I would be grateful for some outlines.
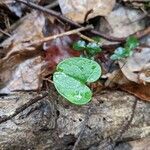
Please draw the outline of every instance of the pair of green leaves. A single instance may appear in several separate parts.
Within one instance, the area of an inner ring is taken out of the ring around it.
[[[99,78],[101,74],[101,68],[98,63],[92,60],[86,58],[74,57],[65,60],[59,63],[53,76],[54,85],[59,93],[73,104],[82,105],[87,103],[91,100],[92,96],[92,92],[88,86],[85,84],[93,82],[99,79]]]
[[[131,56],[133,53],[133,49],[135,49],[139,44],[138,40],[136,40],[138,39],[132,36],[128,38],[127,38],[126,42],[124,46],[125,47],[120,47],[116,49],[114,53],[111,57],[112,60],[119,60],[123,58]]]
[[[95,42],[91,42],[87,44],[85,41],[81,40],[78,41],[73,44],[73,49],[79,51],[87,50],[85,51],[89,54],[87,55],[93,56],[102,51],[101,50],[99,43],[98,45],[98,39],[96,38],[94,38]]]

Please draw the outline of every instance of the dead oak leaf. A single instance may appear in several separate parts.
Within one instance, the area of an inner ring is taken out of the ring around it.
[[[78,22],[83,23],[86,15],[88,13],[90,14],[87,16],[87,20],[88,19],[98,16],[105,16],[109,14],[112,10],[116,2],[115,0],[59,0],[59,4],[62,12],[65,16],[76,22]],[[89,13],[90,12],[92,13]]]
[[[127,83],[129,84],[124,84],[120,86],[121,89],[130,93],[136,96],[141,99],[146,101],[150,101],[150,84],[145,85],[141,84],[139,84],[132,82]]]
[[[145,84],[150,82],[150,72],[149,74],[150,70],[150,48],[143,48],[140,52],[136,51],[134,53],[131,57],[127,57],[129,58],[123,60],[119,60],[119,65],[123,73],[126,77],[129,80],[140,84],[141,82]]]
[[[139,84],[128,80],[121,71],[122,70],[116,70],[111,73],[107,74],[108,79],[107,80],[105,83],[106,88],[107,87],[116,88],[116,87],[131,94],[132,94],[137,97],[141,99],[141,100],[150,101],[150,84],[148,83],[145,85],[142,83]]]
[[[45,23],[45,17],[41,12],[39,15],[39,13],[35,11],[30,14],[27,15],[18,26],[12,33],[12,36],[4,41],[1,45],[2,49],[2,51],[7,50],[4,55],[2,59],[0,59],[0,93],[5,93],[9,94],[10,93],[17,90],[36,90],[39,86],[39,75],[41,71],[41,69],[44,64],[42,56],[42,51],[38,47],[38,46],[27,47],[25,46],[28,42],[25,45],[24,41],[32,41],[40,39],[44,37],[42,30]]]

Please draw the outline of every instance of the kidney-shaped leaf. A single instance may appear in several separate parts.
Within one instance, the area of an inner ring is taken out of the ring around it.
[[[58,92],[64,97],[72,103],[79,105],[82,105],[87,103],[91,100],[92,94],[91,90],[86,86],[86,82],[88,83],[96,81],[100,76],[101,74],[101,67],[96,62],[85,58],[75,57],[74,58],[70,58],[65,60],[58,64],[56,71],[54,74],[53,78],[54,84]]]
[[[81,81],[83,83],[90,83],[96,81],[100,77],[101,73],[101,68],[98,63],[92,60],[86,58],[76,57],[72,57],[74,58],[70,58],[65,60],[58,64],[57,69],[57,71],[60,71],[65,73],[65,74],[74,78],[77,80]]]
[[[77,80],[69,76],[62,72],[55,72],[54,75],[53,79],[54,81],[55,86],[57,90],[61,95],[67,99],[72,103],[79,105],[82,105],[87,103],[91,100],[92,94],[91,90],[84,84]]]

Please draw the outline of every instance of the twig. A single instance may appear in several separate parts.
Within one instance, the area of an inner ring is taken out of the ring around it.
[[[6,32],[1,29],[0,28],[0,32],[5,35],[9,37],[11,37],[11,35],[10,34]]]
[[[59,13],[54,11],[50,9],[45,8],[41,6],[31,2],[30,1],[28,2],[24,0],[16,0],[16,2],[19,2],[24,4],[30,7],[41,11],[42,12],[49,14],[55,17],[60,19],[61,20],[71,24],[77,27],[81,27],[81,25],[80,25],[77,23],[76,23],[65,17]]]
[[[96,41],[86,36],[81,33],[77,33],[81,38],[89,42],[94,42]],[[100,42],[97,42],[98,45],[102,46]]]
[[[5,33],[2,33],[4,32],[1,32],[0,36],[0,40],[4,34],[6,35],[5,32],[6,34],[7,33],[11,36],[8,32],[10,32],[20,25],[22,21],[26,19],[27,18],[27,14],[26,16],[24,16],[17,21],[13,24],[10,26],[11,27],[4,30],[4,31]],[[46,7],[44,8],[51,9],[57,6],[58,5],[58,1],[57,0],[55,1],[50,4],[45,6]]]
[[[47,81],[53,84],[54,84],[54,82],[48,78],[42,78],[42,80]]]
[[[56,7],[58,5],[58,1],[56,0],[55,1],[46,6],[45,7],[45,8],[50,9]]]
[[[81,33],[77,33],[81,38],[89,42],[96,42],[94,40],[86,36]]]
[[[16,0],[16,1],[24,4],[30,7],[41,11],[48,14],[53,16],[61,20],[62,21],[63,21],[72,25],[79,28],[79,27],[83,27],[81,25],[67,18],[61,14],[55,11],[48,9],[45,8],[41,6],[31,2],[27,2],[23,0]],[[97,31],[93,29],[92,31],[91,29],[91,33],[96,34],[94,35],[99,35],[101,37],[110,41],[119,42],[125,42],[125,41],[127,37],[119,38],[108,35],[105,34],[99,31]],[[145,30],[141,30],[142,33],[143,33],[145,34],[141,34],[142,35],[137,37],[140,38],[150,33],[150,27],[149,27],[146,29],[146,32],[144,32]],[[133,34],[131,35],[136,35],[137,33]],[[141,35],[139,34],[137,34],[139,35]]]
[[[79,37],[89,42],[96,42],[94,40],[86,36],[81,33],[78,32],[77,35],[81,36]],[[102,47],[101,43],[98,42],[97,44],[101,47]],[[84,52],[86,53],[85,50]]]
[[[88,17],[93,11],[93,9],[90,9],[86,14],[84,18],[84,22],[86,22]]]
[[[16,1],[24,4],[35,9],[39,10],[43,12],[51,15],[55,17],[61,19],[59,20],[64,21],[76,27],[82,27],[81,25],[75,22],[74,22],[71,20],[67,18],[61,14],[52,10],[48,9],[45,8],[41,6],[31,2],[27,2],[23,0],[16,0]],[[114,41],[122,42],[122,38],[121,41],[120,40],[120,38],[118,38],[107,35],[104,34],[95,30],[91,30],[91,33],[98,35],[104,38],[105,39],[112,41]]]
[[[34,41],[30,43],[29,43],[28,47],[29,46],[42,43],[48,41],[53,40],[57,38],[61,38],[60,37],[69,35],[78,33],[79,32],[92,29],[94,27],[92,25],[88,25],[90,26],[83,27],[76,29],[72,30],[62,33],[48,37],[46,37],[36,41]]]
[[[26,103],[16,109],[14,113],[8,116],[5,115],[0,117],[0,124],[7,121],[11,119],[17,115],[21,112],[23,111],[30,106],[37,102],[41,100],[49,94],[46,92],[45,92],[40,95],[32,99]]]
[[[3,31],[7,33],[12,31],[17,27],[18,27],[25,18],[27,18],[27,16],[25,16],[23,17],[10,26],[9,30],[8,28]],[[1,34],[0,35],[0,39],[3,37],[4,33],[3,33]]]

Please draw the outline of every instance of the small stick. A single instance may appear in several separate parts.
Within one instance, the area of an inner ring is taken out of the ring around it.
[[[53,84],[55,83],[51,80],[47,78],[42,78],[42,80],[47,81]]]
[[[15,22],[14,24],[11,25],[9,29],[5,29],[4,32],[1,32],[1,31],[0,32],[2,33],[0,34],[0,40],[4,34],[6,35],[5,33],[11,32],[10,31],[14,30],[17,27],[21,24],[21,22],[27,18],[27,15],[22,17],[22,18],[19,19],[18,21]],[[51,9],[55,7],[58,5],[58,1],[57,0],[51,3],[51,4],[45,6],[45,8],[47,8],[47,9]],[[12,36],[9,34],[10,35],[9,37]],[[6,32],[4,33],[4,32]]]
[[[30,106],[37,102],[41,100],[45,97],[49,95],[47,94],[49,93],[45,92],[43,93],[40,95],[39,95],[36,97],[27,102],[21,106],[16,109],[14,113],[8,116],[5,115],[1,116],[0,117],[0,124],[9,120],[16,116]]]
[[[81,38],[88,41],[89,42],[96,42],[94,40],[80,33],[77,33]]]
[[[30,7],[41,11],[48,14],[53,16],[61,20],[62,21],[63,21],[72,25],[75,27],[82,27],[81,25],[75,22],[74,22],[61,14],[57,12],[50,9],[48,9],[34,3],[25,1],[23,0],[16,0],[16,1],[24,4]],[[93,34],[98,35],[107,40],[114,42],[121,42],[121,43],[125,42],[127,37],[123,37],[121,38],[115,37],[108,35],[105,34],[99,31],[92,29],[90,32]],[[150,32],[150,27],[148,27],[145,29],[140,31],[141,34],[137,34],[139,35],[138,38],[140,38],[144,36],[149,34]],[[135,35],[135,37],[138,32],[131,35]],[[146,33],[145,31],[146,29]],[[143,33],[145,34],[142,34]]]
[[[31,42],[28,46],[30,46],[36,44],[42,43],[48,41],[53,40],[57,38],[59,38],[63,36],[67,36],[73,34],[75,34],[79,32],[92,29],[94,27],[92,25],[88,25],[90,26],[83,27],[76,29],[72,30],[59,34],[48,37],[43,38],[39,40]]]
[[[77,33],[81,38],[88,41],[89,42],[94,42],[96,41],[86,36],[81,33]],[[97,44],[101,46],[101,43],[98,42]]]
[[[5,35],[9,37],[11,37],[11,35],[10,34],[6,32],[1,29],[0,28],[0,32]]]
[[[45,7],[45,8],[50,9],[55,7],[58,6],[58,1],[56,0],[50,4],[46,6]]]
[[[68,23],[74,26],[80,28],[78,27],[82,27],[81,25],[75,22],[74,22],[71,20],[67,18],[61,14],[55,11],[48,9],[45,8],[41,6],[31,2],[27,2],[23,0],[16,0],[16,1],[24,4],[35,9],[39,10],[43,12],[51,15],[55,17],[60,19],[60,20]],[[95,30],[91,30],[91,33],[98,35],[108,40],[113,41],[117,41],[121,42],[123,40],[120,38],[118,38],[107,35]]]

